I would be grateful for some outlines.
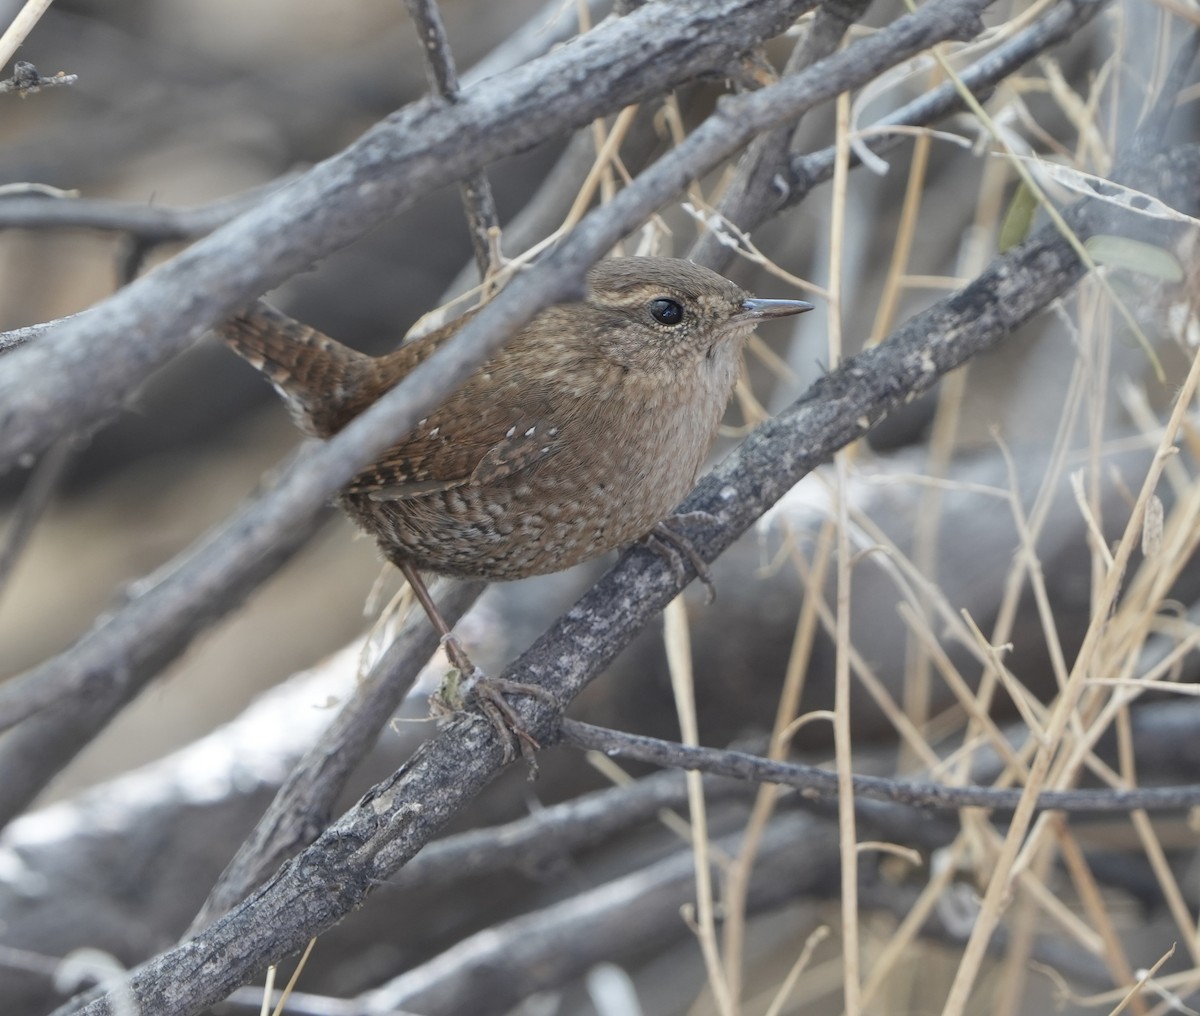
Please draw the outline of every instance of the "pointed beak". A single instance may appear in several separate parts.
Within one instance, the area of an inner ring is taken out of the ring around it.
[[[742,302],[741,313],[737,316],[741,319],[756,321],[789,316],[809,311],[815,309],[813,305],[805,301],[797,300],[781,300],[749,298]]]

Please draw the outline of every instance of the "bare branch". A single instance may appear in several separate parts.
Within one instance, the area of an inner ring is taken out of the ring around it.
[[[450,103],[459,101],[461,92],[453,57],[443,22],[435,0],[404,0],[417,29],[419,38],[426,57],[427,75],[432,90]],[[481,170],[464,181],[460,188],[476,262],[481,278],[487,278],[501,266],[493,262],[499,228],[499,218],[487,174]]]
[[[128,233],[149,244],[196,238],[207,234],[257,205],[265,198],[296,180],[298,174],[292,173],[265,184],[228,197],[191,208],[169,207],[129,201],[67,197],[25,196],[0,198],[0,227],[33,229],[84,228]]]
[[[744,231],[750,232],[782,211],[801,202],[817,186],[832,178],[835,151],[832,146],[812,153],[793,155],[787,150],[793,126],[759,139],[746,154],[717,212]],[[976,97],[982,97],[998,83],[1034,57],[1069,38],[1098,14],[1105,4],[1063,0],[1027,28],[963,70],[959,78]],[[885,129],[898,126],[924,126],[965,109],[961,95],[953,83],[942,84],[871,125],[877,132],[862,141],[866,147],[880,155],[904,143],[907,136]],[[698,238],[689,257],[719,271],[733,258],[733,251],[710,230]],[[813,27],[836,28],[836,12],[822,8]],[[851,151],[852,164],[858,164],[857,154]]]
[[[837,795],[837,773],[803,764],[778,762],[742,752],[688,746],[669,741],[602,728],[564,718],[560,727],[565,744],[667,767],[696,770],[718,776],[790,786],[813,798],[835,799]],[[852,776],[855,797],[941,810],[975,807],[1012,811],[1021,798],[1022,790],[971,786],[951,786],[863,775]],[[1180,811],[1200,805],[1200,785],[1170,787],[1057,791],[1043,791],[1038,797],[1037,809],[1077,813],[1124,813],[1141,809],[1149,811]]]
[[[0,540],[0,598],[3,593],[11,574],[39,519],[54,496],[60,481],[74,457],[71,440],[67,438],[59,440],[44,453],[32,473],[13,512],[7,528]]]
[[[411,612],[404,628],[366,676],[357,682],[353,695],[292,771],[268,809],[217,882],[187,934],[192,935],[240,901],[290,855],[310,843],[328,825],[335,800],[411,688],[421,669],[438,646],[438,635],[420,610]],[[453,582],[440,608],[449,625],[454,625],[486,587],[482,582]]]
[[[793,121],[755,139],[743,155],[718,209],[720,215],[748,232],[769,218],[779,204],[779,189],[776,179],[787,162],[798,121]],[[834,1],[821,4],[815,13],[806,36],[794,49],[784,70],[785,77],[795,75],[836,51],[849,27],[862,16],[869,5],[869,0]],[[733,259],[734,251],[720,241],[718,234],[709,229],[697,239],[689,255],[690,259],[719,271]]]
[[[124,607],[104,617],[69,650],[3,685],[7,700],[0,711],[26,721],[0,738],[0,767],[11,766],[0,786],[0,824],[20,813],[54,775],[161,669],[217,618],[237,605],[248,593],[285,563],[313,534],[329,513],[321,502],[309,515],[292,519],[275,538],[255,547],[255,534],[271,519],[260,500],[253,502],[160,571],[138,582]],[[63,696],[54,690],[75,689]]]
[[[14,65],[13,77],[0,81],[0,94],[15,91],[22,97],[35,93],[43,89],[74,85],[79,80],[76,74],[67,74],[61,71],[48,77],[41,75],[32,63],[25,61],[17,61]]]
[[[646,953],[675,938],[680,926],[680,907],[694,899],[695,857],[685,848],[660,861],[537,911],[520,916],[468,938],[445,953],[359,998],[360,1016],[382,1016],[404,1007],[420,1012],[454,1012],[503,1011],[537,991],[560,985],[586,971],[602,958],[622,958]],[[814,891],[827,879],[828,866],[836,857],[836,829],[819,819],[793,813],[773,823],[766,833],[752,878],[749,896],[751,908],[759,910]],[[736,853],[741,836],[728,836],[714,842],[714,852]],[[804,851],[794,849],[802,841]]]
[[[11,330],[0,334],[0,355],[10,352],[25,343],[39,338],[50,333],[62,323],[79,315],[73,315],[68,317]]]

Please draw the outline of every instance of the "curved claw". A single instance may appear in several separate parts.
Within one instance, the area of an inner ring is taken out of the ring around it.
[[[644,538],[647,547],[667,560],[676,578],[683,582],[685,575],[681,558],[686,557],[695,571],[697,577],[706,587],[708,605],[716,600],[716,588],[708,562],[702,557],[690,541],[672,528],[670,523],[677,520],[689,519],[693,516],[703,516],[711,521],[712,516],[702,511],[669,517],[656,524]]]

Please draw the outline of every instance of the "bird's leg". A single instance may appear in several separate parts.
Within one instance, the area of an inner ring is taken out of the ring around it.
[[[704,521],[710,524],[716,520],[709,512],[698,511],[672,515],[656,524],[643,539],[647,547],[666,559],[676,577],[681,580],[684,576],[681,558],[685,557],[692,565],[698,578],[706,586],[708,604],[714,603],[716,596],[716,589],[709,564],[700,555],[692,543],[673,527],[680,522]]]
[[[409,562],[402,559],[396,563],[425,613],[439,635],[443,646],[452,665],[459,671],[465,684],[469,683],[483,676],[470,659],[460,641],[453,633],[433,600],[423,579],[415,567]]]
[[[536,776],[537,768],[534,752],[541,746],[528,732],[520,719],[504,697],[508,694],[524,694],[557,704],[550,692],[538,686],[489,677],[471,661],[459,639],[452,631],[434,602],[420,573],[409,561],[401,559],[395,561],[440,638],[450,661],[460,676],[458,685],[449,691],[444,684],[433,700],[434,709],[452,713],[461,710],[468,696],[473,696],[499,735],[504,748],[505,763],[515,759],[514,740],[530,770],[531,779]]]

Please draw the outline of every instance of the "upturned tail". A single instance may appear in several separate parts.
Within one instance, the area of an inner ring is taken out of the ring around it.
[[[215,331],[230,347],[263,375],[282,397],[295,424],[307,434],[326,439],[339,430],[371,402],[370,384],[375,373],[373,358],[353,350],[259,300],[251,309],[219,326]]]

